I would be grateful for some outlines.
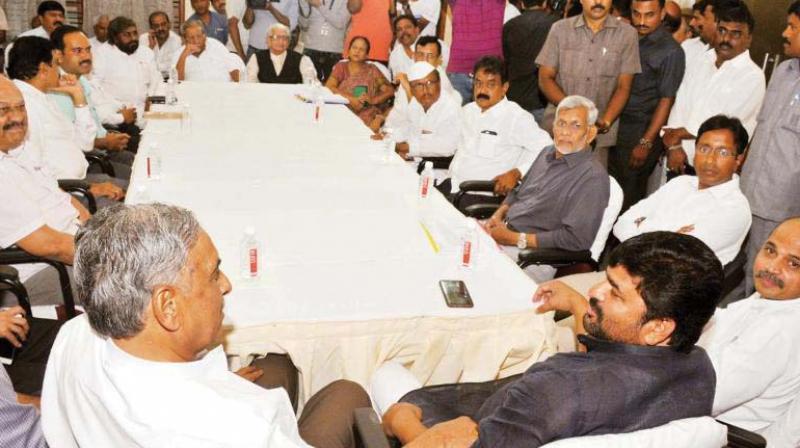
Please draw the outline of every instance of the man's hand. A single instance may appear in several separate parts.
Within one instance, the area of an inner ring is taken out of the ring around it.
[[[685,169],[685,165],[687,160],[687,155],[683,148],[676,148],[668,150],[667,155],[667,168],[671,171],[678,173],[684,173]]]
[[[468,417],[464,416],[437,424],[415,439],[409,444],[405,446],[408,448],[466,448],[471,446],[478,437],[478,427],[476,423]]]
[[[487,228],[487,230],[492,237],[498,244],[512,246],[516,246],[519,233],[508,230],[507,224],[501,221],[501,222],[494,224],[493,223],[491,228]]]
[[[113,200],[118,201],[124,198],[125,194],[124,190],[110,182],[106,182],[102,183],[94,183],[90,185],[90,192],[96,197],[107,197]]]
[[[117,112],[123,116],[124,123],[129,124],[134,124],[137,118],[137,113],[135,107],[126,107],[118,110]]]
[[[70,96],[75,106],[86,106],[86,100],[83,91],[75,76],[70,74],[64,74],[59,78],[59,82],[57,87],[48,88],[48,92],[58,93],[62,93]]]
[[[23,308],[19,306],[15,306],[7,309],[0,310],[0,337],[8,340],[14,347],[19,348],[22,346],[22,342],[26,340],[29,329],[29,325],[25,317],[25,312]]]
[[[692,135],[684,128],[664,128],[664,134],[662,138],[665,147],[674,146],[680,144],[682,140],[690,137]]]
[[[105,145],[104,149],[112,151],[121,151],[126,149],[130,139],[129,134],[123,133],[109,132],[105,138]]]
[[[630,156],[629,163],[629,167],[632,169],[637,169],[641,168],[644,164],[651,150],[645,146],[641,144],[637,144],[634,148]]]
[[[350,103],[351,108],[356,112],[360,112],[364,107],[364,105],[360,99],[352,96],[347,97]],[[361,95],[364,96],[366,95]]]
[[[695,228],[693,224],[689,224],[691,225],[685,225],[680,228],[675,232],[682,234],[688,234],[692,232]]]
[[[189,55],[189,54],[193,55],[197,55],[201,52],[201,48],[199,45],[195,44],[188,43],[185,45],[184,54]]]
[[[406,142],[400,142],[395,144],[395,152],[399,155],[405,160],[412,160],[414,159],[408,156],[408,155],[410,148],[408,143]]]
[[[259,379],[263,374],[263,370],[257,367],[253,366],[248,366],[239,369],[234,373],[249,381],[253,382]]]
[[[391,406],[384,415],[382,419],[382,424],[385,434],[390,437],[395,437],[398,433],[402,431],[402,428],[409,424],[421,424],[422,416],[422,410],[417,406],[410,403],[399,402]]]
[[[538,306],[536,310],[538,314],[553,311],[565,311],[575,314],[581,306],[585,307],[587,303],[586,299],[578,292],[561,281],[557,280],[553,280],[540,285],[532,299],[533,303]]]
[[[151,50],[155,48],[157,44],[157,40],[155,30],[149,30],[148,33],[148,44]]]
[[[515,168],[494,178],[495,184],[494,189],[494,193],[498,195],[505,196],[514,188],[515,188],[521,177],[520,171]]]

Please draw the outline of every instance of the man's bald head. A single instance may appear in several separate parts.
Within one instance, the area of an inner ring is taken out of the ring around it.
[[[800,217],[794,217],[787,220],[780,224],[771,234],[754,261],[753,275],[756,289],[764,298],[778,300],[790,300],[800,298]]]
[[[24,100],[19,90],[14,83],[4,77],[0,76],[0,151],[6,152],[20,146],[24,140],[27,133],[27,116],[25,108]]]

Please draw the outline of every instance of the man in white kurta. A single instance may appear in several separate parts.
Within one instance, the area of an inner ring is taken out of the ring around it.
[[[145,46],[149,48],[153,51],[158,71],[164,76],[169,73],[173,65],[175,53],[180,52],[182,45],[181,38],[178,34],[171,30],[171,23],[167,14],[161,11],[157,11],[150,14],[149,19],[149,25],[150,29],[148,33],[143,33],[139,38],[139,46]]]
[[[441,90],[441,74],[431,65],[426,62],[417,62],[411,66],[408,76],[413,96],[407,106],[402,108],[393,108],[386,120],[385,126],[392,129],[397,152],[406,158],[417,157],[446,157],[454,155],[461,133],[461,104]]]
[[[236,62],[240,62],[237,57],[230,53],[222,43],[215,39],[209,39],[205,34],[205,29],[200,21],[189,21],[183,25],[184,38],[185,44],[173,55],[172,66],[176,68],[180,80],[204,82],[229,82],[240,75]]]
[[[796,355],[800,342],[800,238],[800,219],[794,218],[784,222],[772,233],[755,260],[752,273],[757,292],[747,299],[732,304],[716,313],[705,329],[699,344],[705,348],[716,370],[717,382],[713,413],[717,419],[766,436],[769,447],[796,447],[800,442],[800,435],[796,429],[792,430],[787,418],[797,419],[794,424],[800,423],[800,416],[792,406],[800,397],[800,358]]]

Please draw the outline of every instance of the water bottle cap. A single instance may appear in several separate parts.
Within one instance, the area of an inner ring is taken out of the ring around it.
[[[247,226],[245,229],[245,234],[250,235],[255,235],[255,228],[252,226]]]
[[[426,161],[424,165],[424,169],[427,170],[432,170],[433,168],[433,162],[431,161]]]

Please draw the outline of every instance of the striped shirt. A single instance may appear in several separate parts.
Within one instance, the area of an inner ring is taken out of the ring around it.
[[[0,366],[0,429],[0,447],[7,448],[22,448],[47,447],[40,425],[40,415],[34,406],[19,404],[10,379],[4,367]]]

